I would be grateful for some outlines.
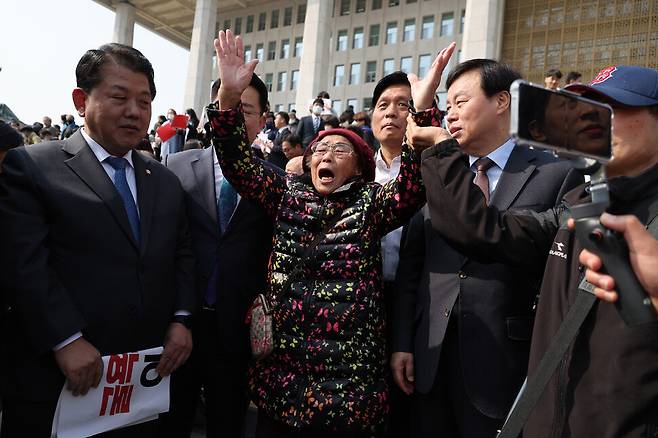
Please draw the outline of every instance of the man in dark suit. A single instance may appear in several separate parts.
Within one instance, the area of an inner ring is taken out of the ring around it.
[[[2,422],[2,437],[50,437],[53,414],[63,383],[75,395],[84,395],[101,380],[103,355],[123,353],[164,345],[164,350],[156,372],[166,376],[187,359],[192,347],[188,321],[194,308],[194,262],[184,205],[184,193],[176,177],[157,162],[132,151],[148,128],[155,89],[151,64],[138,50],[118,44],[108,44],[84,54],[76,67],[77,86],[72,97],[79,115],[85,118],[85,126],[68,139],[11,150],[6,156],[0,180],[0,261],[6,270],[0,280],[7,291],[10,309],[2,334],[3,359],[2,386],[5,404]],[[157,425],[151,422],[103,434],[111,437],[154,436]]]
[[[533,307],[542,273],[522,271],[500,263],[482,263],[475,257],[466,257],[452,248],[449,242],[433,231],[428,209],[424,207],[412,220],[404,244],[398,271],[398,293],[394,326],[394,352],[392,365],[396,381],[407,393],[415,391],[417,436],[485,437],[495,435],[525,378],[533,319]],[[569,164],[545,153],[515,146],[509,138],[510,114],[510,85],[519,75],[509,67],[492,60],[475,59],[457,65],[448,76],[447,126],[451,134],[468,155],[474,174],[474,181],[483,191],[488,202],[501,210],[514,209],[542,211],[557,204],[564,193],[582,182],[582,177],[571,171]],[[415,148],[435,144],[436,140],[426,136],[433,128],[412,128],[410,138]],[[420,111],[427,103],[415,102]]]
[[[246,374],[250,353],[248,327],[245,323],[245,316],[256,295],[265,290],[267,266],[272,240],[272,224],[260,207],[249,201],[240,198],[224,178],[213,147],[201,150],[192,150],[169,156],[165,165],[179,177],[186,194],[186,203],[195,252],[197,256],[197,298],[201,305],[193,328],[195,348],[189,361],[172,376],[171,410],[163,422],[160,436],[189,437],[202,386],[205,396],[207,437],[241,437],[248,402],[246,392]],[[264,114],[267,110],[267,88],[257,76],[253,75],[250,85],[242,96],[248,138],[252,142],[264,125]]]
[[[316,98],[313,102],[311,109],[311,115],[305,116],[300,119],[297,129],[296,134],[302,141],[302,144],[305,149],[312,140],[318,133],[320,131],[324,129],[324,123],[321,116],[324,106],[324,101],[320,98]]]
[[[283,151],[282,144],[284,139],[290,135],[291,131],[288,125],[289,119],[288,113],[282,111],[276,113],[274,121],[277,131],[273,141],[273,146],[266,160],[281,169],[285,169],[288,160]]]

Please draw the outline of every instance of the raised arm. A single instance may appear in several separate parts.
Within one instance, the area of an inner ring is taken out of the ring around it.
[[[251,144],[245,124],[245,115],[249,117],[260,117],[259,109],[249,108],[249,114],[244,113],[241,101],[242,95],[249,86],[257,63],[257,58],[245,64],[243,45],[240,37],[234,37],[231,31],[219,31],[218,37],[214,42],[217,55],[219,76],[221,83],[218,94],[218,102],[209,106],[207,112],[213,132],[213,144],[224,175],[240,195],[261,205],[270,217],[274,220],[286,185],[285,177],[277,173],[254,156],[251,150]]]

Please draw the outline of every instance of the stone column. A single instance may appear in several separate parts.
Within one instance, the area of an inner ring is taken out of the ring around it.
[[[192,33],[184,99],[184,107],[180,109],[193,108],[201,119],[204,107],[210,102],[210,87],[212,80],[212,64],[214,53],[213,41],[216,36],[215,34],[217,19],[217,6],[218,0],[197,0],[196,4],[193,29]]]
[[[133,39],[135,20],[135,7],[127,1],[122,1],[116,4],[115,20],[113,34],[113,42],[133,46]]]
[[[476,58],[484,58],[499,59],[501,54],[505,4],[505,0],[466,0],[464,32],[462,40],[462,49],[461,59],[463,61]]]
[[[296,95],[296,109],[299,118],[308,114],[309,100],[315,98],[319,92],[328,89],[328,76],[330,68],[327,64],[330,52],[331,25],[333,2],[326,0],[308,0],[303,35],[303,51],[300,63],[300,78]]]

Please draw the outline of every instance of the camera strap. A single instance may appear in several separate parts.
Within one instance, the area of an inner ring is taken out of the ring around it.
[[[512,407],[502,428],[496,438],[518,438],[525,424],[563,358],[569,347],[571,345],[597,299],[590,289],[591,285],[583,279],[578,290],[575,302],[571,307],[553,339],[547,351],[542,358],[532,378],[524,383]]]

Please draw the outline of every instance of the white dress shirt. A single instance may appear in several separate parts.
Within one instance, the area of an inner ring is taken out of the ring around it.
[[[394,281],[395,279],[399,258],[400,242],[403,228],[401,227],[384,236],[381,240],[382,266],[382,272],[384,281]],[[401,155],[396,156],[392,161],[390,167],[386,163],[381,153],[380,148],[375,155],[375,162],[376,166],[375,173],[375,181],[383,185],[397,177],[399,173],[401,164]]]
[[[507,140],[507,141],[486,156],[495,163],[486,171],[489,181],[489,199],[491,199],[493,195],[504,168],[515,145],[511,138]],[[471,156],[469,155],[469,162],[471,170],[476,174],[476,166],[473,164],[481,157]]]

